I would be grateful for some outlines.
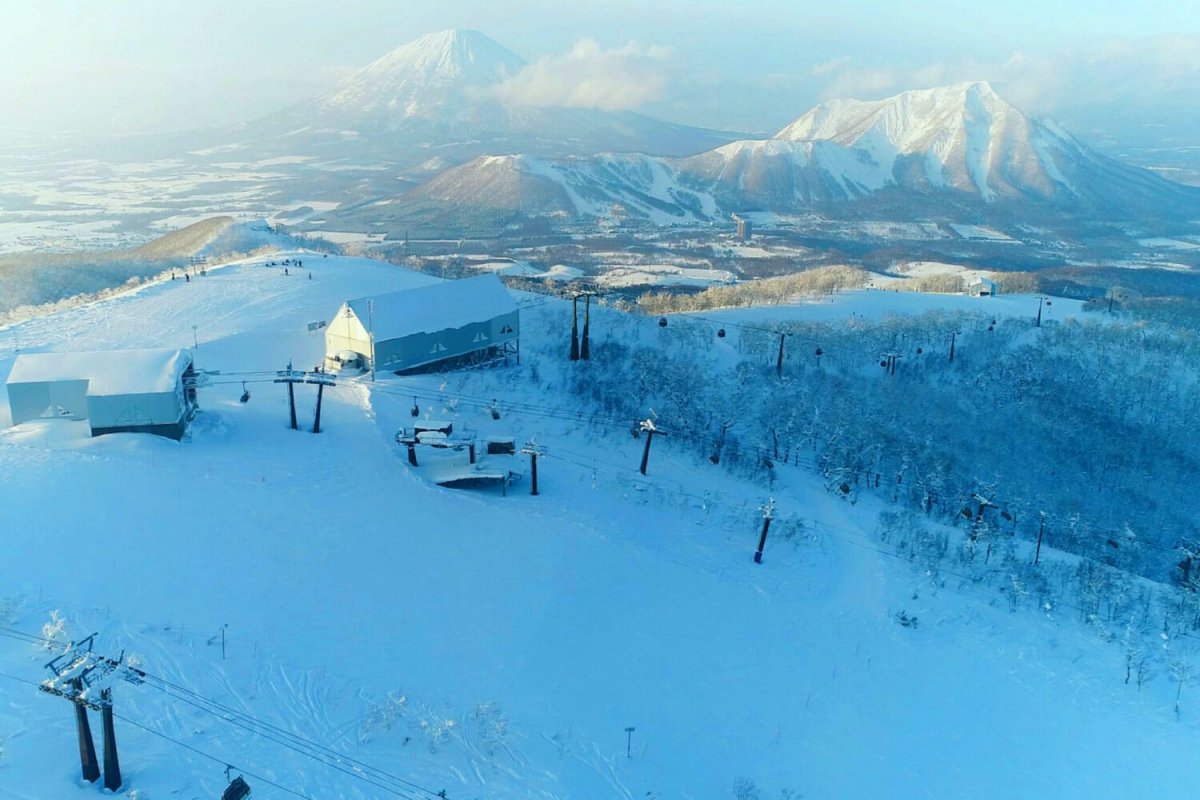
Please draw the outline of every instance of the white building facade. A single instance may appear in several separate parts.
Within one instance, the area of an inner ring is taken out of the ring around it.
[[[357,353],[369,367],[374,360],[374,369],[401,373],[478,359],[519,354],[519,312],[515,302],[496,274],[488,274],[371,297],[361,298],[344,302],[326,328],[326,365],[332,369],[345,362],[347,352]]]
[[[191,353],[181,350],[130,350],[101,352],[21,354],[15,361],[6,383],[13,424],[40,419],[85,420],[93,436],[119,432],[143,432],[181,439],[196,409],[195,374]]]

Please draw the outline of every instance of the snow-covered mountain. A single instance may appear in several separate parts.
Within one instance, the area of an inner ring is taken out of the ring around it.
[[[427,35],[393,50],[346,78],[332,90],[315,98],[307,107],[317,111],[320,117],[341,121],[354,120],[382,121],[387,128],[398,129],[410,120],[448,117],[455,121],[459,115],[486,100],[488,90],[512,77],[527,64],[524,60],[485,35],[474,31],[449,30]]]
[[[987,82],[973,82],[906,92],[880,101],[839,100],[816,106],[766,141],[738,141],[690,159],[682,169],[716,193],[738,201],[784,208],[787,204],[858,198],[891,189],[929,195],[946,192],[990,203],[1005,200],[1042,201],[1068,208],[1104,207],[1131,202],[1169,204],[1197,194],[1152,174],[1100,156],[1053,123],[1032,119],[1000,97]]]
[[[694,192],[682,184],[674,161],[635,154],[605,154],[588,158],[549,159],[526,155],[482,156],[466,164],[443,171],[406,194],[326,216],[354,222],[399,223],[450,230],[481,230],[520,227],[539,217],[555,220],[590,218],[615,223],[631,220],[647,220],[664,225],[703,222],[720,214],[710,194]]]
[[[313,154],[323,157],[388,159],[406,170],[436,158],[435,165],[461,163],[484,153],[523,152],[544,156],[587,155],[603,151],[642,152],[673,156],[693,154],[734,139],[732,135],[660,121],[635,112],[516,104],[505,100],[498,88],[527,66],[521,57],[477,31],[450,30],[426,35],[394,50],[344,79],[328,92],[240,128],[230,134],[241,140],[239,146],[270,154]]]
[[[1171,182],[1152,173],[1099,155],[1053,123],[1032,119],[998,96],[986,82],[975,82],[904,93],[879,101],[840,100],[815,107],[767,140],[739,140],[691,157],[673,159],[607,155],[565,160],[481,159],[441,174],[389,205],[391,212],[456,209],[460,217],[469,218],[474,209],[515,214],[546,213],[588,218],[610,215],[614,206],[625,215],[662,223],[712,218],[749,207],[789,213],[817,204],[837,209],[848,202],[870,199],[919,213],[946,206],[1003,209],[1014,213],[1110,216],[1123,218],[1193,215],[1200,210],[1200,190]],[[506,191],[495,192],[500,173],[507,170]],[[527,202],[534,194],[543,199],[531,205]]]

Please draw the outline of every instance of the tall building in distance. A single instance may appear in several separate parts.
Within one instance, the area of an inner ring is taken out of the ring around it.
[[[749,241],[752,236],[752,224],[750,220],[735,213],[730,216],[736,225],[736,236],[739,241]]]

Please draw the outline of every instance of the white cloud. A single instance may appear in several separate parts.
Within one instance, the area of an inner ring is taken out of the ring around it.
[[[618,48],[606,49],[593,39],[580,40],[567,54],[544,57],[529,65],[497,87],[496,94],[501,100],[515,105],[596,108],[611,110],[632,109],[663,98],[670,82],[670,63],[674,56],[670,48],[659,46],[645,47],[630,43]]]

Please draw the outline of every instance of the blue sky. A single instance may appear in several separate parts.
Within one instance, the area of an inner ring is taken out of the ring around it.
[[[488,34],[529,61],[561,59],[584,39],[598,57],[638,56],[631,76],[656,90],[629,93],[631,107],[677,121],[747,131],[774,131],[819,101],[840,96],[876,98],[906,89],[983,78],[1018,106],[1098,135],[1195,119],[1195,98],[1200,97],[1200,3],[1147,0],[1137,3],[1014,0],[991,4],[938,0],[895,2],[764,0],[755,3],[609,0],[598,2],[537,0],[500,4],[478,0],[205,0],[105,0],[15,0],[6,7],[0,35],[0,100],[7,111],[2,125],[50,129],[81,128],[105,132],[178,130],[250,120],[327,88],[347,72],[424,33],[449,28],[472,28]]]

